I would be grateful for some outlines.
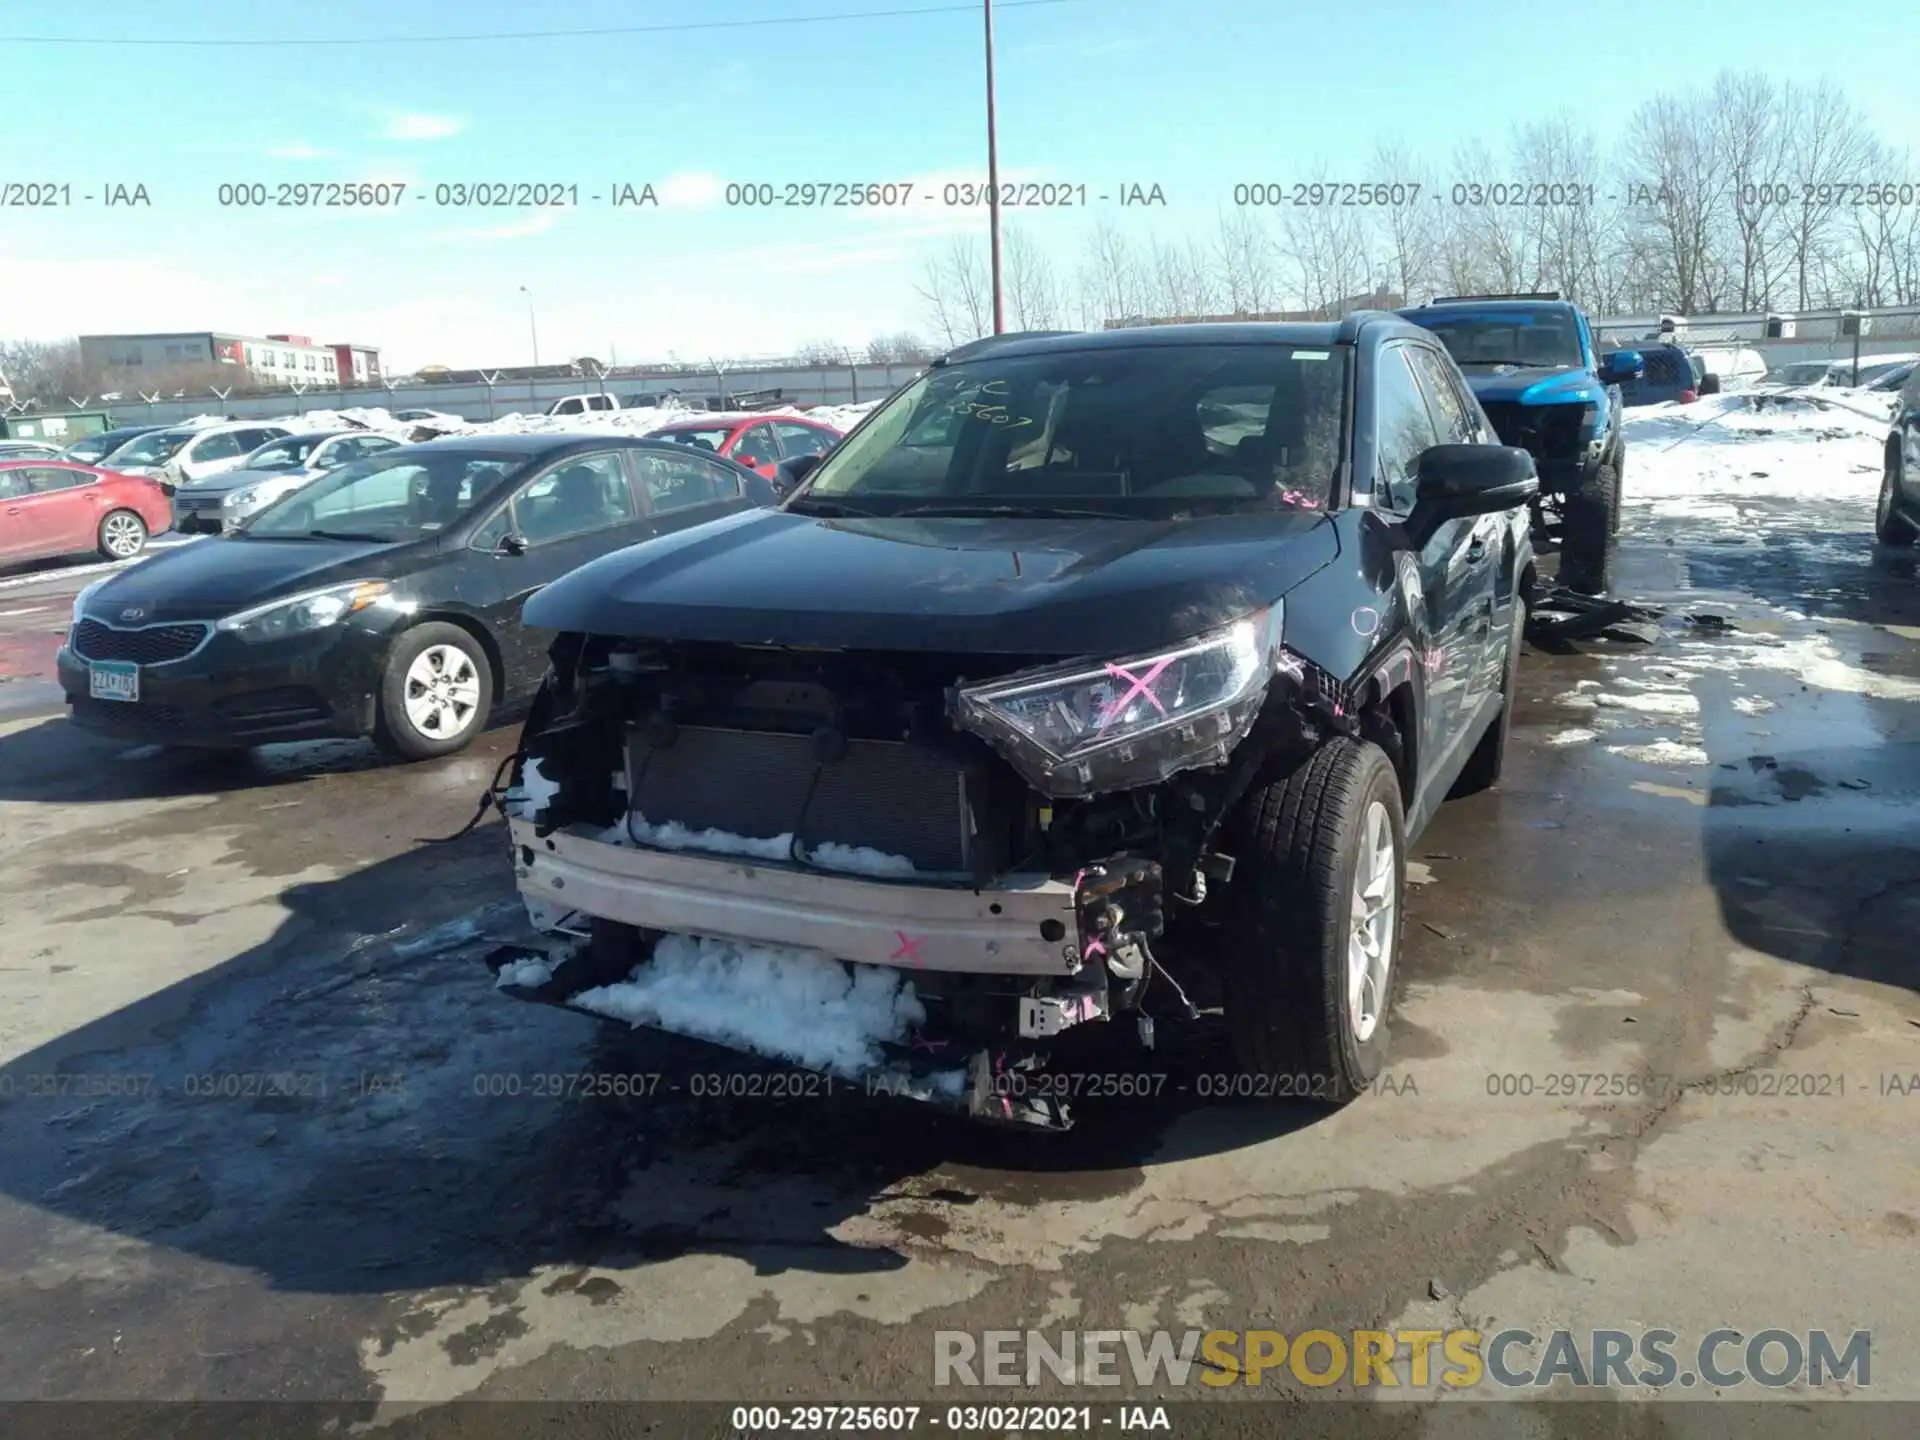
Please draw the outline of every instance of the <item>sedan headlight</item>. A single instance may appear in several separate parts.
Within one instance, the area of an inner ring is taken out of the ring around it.
[[[241,611],[217,621],[215,628],[250,642],[273,640],[308,633],[329,627],[349,615],[386,600],[392,589],[386,581],[368,580],[334,586],[289,597]]]
[[[226,495],[222,502],[223,508],[243,508],[252,505],[260,497],[262,486],[249,486]]]
[[[993,745],[1033,786],[1054,796],[1071,797],[1153,784],[1180,770],[1222,763],[1250,728],[1283,655],[1280,646],[1282,607],[1277,603],[1226,628],[1167,649],[1102,663],[1080,662],[1028,671],[954,692],[953,719]]]
[[[89,583],[74,597],[71,624],[76,627],[84,615],[86,605],[91,596],[104,585],[111,576],[104,576]]]

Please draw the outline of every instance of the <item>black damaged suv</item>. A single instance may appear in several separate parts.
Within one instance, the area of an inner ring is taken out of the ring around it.
[[[1125,1015],[1148,1046],[1155,1026],[1221,1009],[1236,1062],[1269,1093],[1349,1100],[1378,1075],[1386,1053],[1407,847],[1446,796],[1490,786],[1500,774],[1534,563],[1526,515],[1538,478],[1526,451],[1500,446],[1439,339],[1394,315],[1365,311],[1336,323],[1202,325],[984,340],[936,363],[851,431],[781,507],[725,518],[590,562],[532,599],[526,622],[561,632],[505,800],[521,892],[557,944],[489,959],[508,993],[748,1048],[767,991],[722,995],[773,946],[850,967],[831,1014],[911,981],[909,1000],[863,1062],[776,1035],[759,1052],[818,1069],[884,1071],[887,1088],[986,1119],[1064,1126],[1066,1090],[1040,1081],[1070,1039]],[[709,936],[748,956],[663,985],[648,985],[649,965],[685,962],[687,940]]]

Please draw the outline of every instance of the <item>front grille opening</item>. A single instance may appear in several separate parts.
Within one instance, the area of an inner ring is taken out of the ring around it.
[[[1513,402],[1483,402],[1483,407],[1503,444],[1526,449],[1540,459],[1572,459],[1579,455],[1583,428],[1590,408],[1583,404],[1524,405]]]
[[[208,626],[203,623],[184,623],[149,626],[136,629],[117,629],[97,619],[82,619],[76,630],[73,648],[82,659],[105,661],[129,661],[143,665],[158,664],[180,659],[193,652],[207,636]]]
[[[957,874],[970,868],[968,765],[938,750],[904,741],[848,739],[843,759],[818,762],[811,736],[710,727],[681,726],[672,746],[655,751],[636,735],[628,749],[632,807],[651,824],[678,823],[696,831],[711,829],[760,840],[791,831],[807,847],[828,843],[865,847],[909,859],[919,871]]]

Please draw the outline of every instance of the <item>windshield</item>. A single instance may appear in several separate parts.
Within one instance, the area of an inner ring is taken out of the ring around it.
[[[790,504],[797,511],[837,509],[879,514],[995,513],[1085,514],[1161,519],[1193,514],[1327,506],[1341,455],[1351,347],[1310,348],[1267,344],[1131,347],[976,360],[932,371],[907,387],[825,460]]]
[[[698,428],[661,432],[658,437],[669,441],[717,453],[724,445],[731,431],[728,427]]]
[[[184,446],[197,432],[190,430],[152,432],[133,439],[111,454],[110,459],[117,464],[131,464],[154,465],[163,464]]]
[[[1578,367],[1584,364],[1581,343],[1572,315],[1562,310],[1450,311],[1417,315],[1416,322],[1438,335],[1457,363],[1464,368],[1481,365],[1514,365],[1526,367]]]
[[[64,451],[67,457],[83,463],[89,463],[110,453],[127,442],[128,436],[106,432],[76,441]]]
[[[242,533],[250,535],[346,538],[395,543],[424,539],[466,519],[504,477],[527,464],[525,456],[504,453],[408,447],[404,454],[388,453],[343,466],[259,514]]]
[[[324,436],[309,436],[291,439],[270,445],[257,451],[247,459],[245,468],[250,470],[281,469],[304,464],[311,453],[328,437]]]

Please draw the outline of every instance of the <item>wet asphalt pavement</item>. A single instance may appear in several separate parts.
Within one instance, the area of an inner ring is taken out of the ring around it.
[[[393,767],[357,743],[278,747],[241,762],[197,761],[87,738],[68,727],[44,681],[77,579],[0,588],[0,1399],[310,1399],[365,1418],[378,1406],[477,1398],[930,1399],[935,1329],[1617,1327],[1873,1330],[1874,1393],[1920,1400],[1920,1286],[1920,1165],[1920,944],[1920,555],[1875,552],[1867,506],[1753,503],[1754,537],[1630,509],[1621,590],[1667,608],[1659,643],[1530,648],[1509,778],[1499,791],[1448,806],[1415,849],[1389,1085],[1347,1110],[1202,1102],[1205,1054],[1169,1067],[1157,1098],[1092,1104],[1068,1137],[1006,1136],[857,1095],[773,1099],[703,1094],[743,1067],[722,1052],[512,1001],[495,993],[478,957],[522,924],[496,820],[451,843],[514,734],[506,727],[451,761]],[[1320,1396],[1275,1371],[1267,1394]]]

